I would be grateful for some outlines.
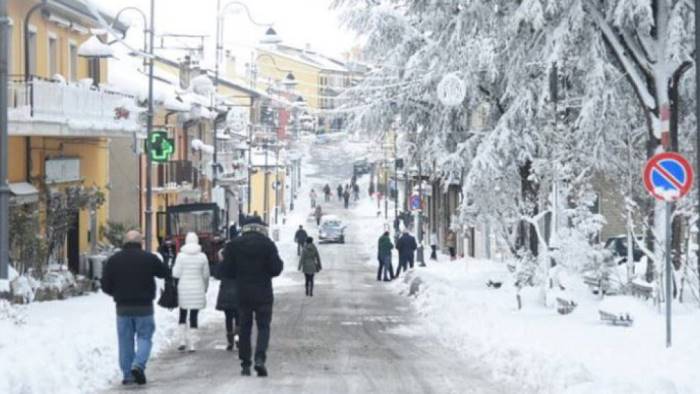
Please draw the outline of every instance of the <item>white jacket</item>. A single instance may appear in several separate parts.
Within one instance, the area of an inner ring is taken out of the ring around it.
[[[185,244],[180,250],[177,256],[173,270],[173,277],[178,278],[178,297],[179,307],[183,309],[203,309],[206,305],[206,293],[208,288],[210,272],[208,260],[205,254],[201,252],[201,247],[197,236],[193,233],[188,233]]]

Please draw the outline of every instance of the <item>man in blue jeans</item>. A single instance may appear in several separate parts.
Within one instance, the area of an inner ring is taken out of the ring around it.
[[[118,343],[119,341],[119,362],[123,377],[122,384],[127,385],[135,383],[142,385],[146,383],[145,368],[152,348],[152,339],[155,329],[153,303],[156,293],[155,277],[165,278],[170,276],[170,272],[167,266],[158,259],[154,254],[146,252],[142,249],[142,235],[136,231],[129,231],[126,235],[126,239],[122,251],[115,254],[108,260],[104,268],[101,283],[103,292],[112,296],[116,304]]]

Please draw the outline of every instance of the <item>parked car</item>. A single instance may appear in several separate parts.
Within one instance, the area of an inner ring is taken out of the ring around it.
[[[612,237],[608,238],[605,243],[605,249],[609,250],[612,254],[618,264],[623,264],[627,262],[627,235],[619,235]],[[638,248],[636,241],[633,246],[633,260],[635,263],[640,262],[644,254],[641,249]]]
[[[357,176],[358,176],[369,173],[371,169],[370,170],[370,165],[368,161],[365,159],[361,159],[363,160],[358,160],[353,163],[353,174]]]
[[[319,227],[319,242],[330,242],[345,243],[345,232],[346,226],[341,219],[336,216],[332,215],[327,215],[322,218],[321,223]]]

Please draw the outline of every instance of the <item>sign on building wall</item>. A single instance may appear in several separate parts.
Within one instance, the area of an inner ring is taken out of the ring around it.
[[[80,158],[60,158],[58,159],[50,159],[45,161],[45,175],[47,183],[60,183],[80,181],[81,180],[80,171]]]
[[[229,110],[226,118],[227,126],[234,132],[242,132],[246,130],[250,119],[250,111],[249,107],[234,107]]]

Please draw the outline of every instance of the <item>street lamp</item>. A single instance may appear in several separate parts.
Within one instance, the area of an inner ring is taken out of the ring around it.
[[[271,24],[265,24],[257,22],[252,18],[249,7],[245,3],[238,1],[231,1],[222,6],[221,0],[217,0],[216,24],[215,49],[214,91],[212,97],[212,107],[216,108],[216,97],[218,89],[220,70],[221,57],[223,50],[223,39],[224,17],[233,7],[237,6],[243,8],[250,23],[257,26],[267,27],[266,33],[260,41],[261,44],[277,44],[282,41],[280,37],[274,29]],[[217,175],[216,170],[218,156],[217,125],[216,118],[213,122],[214,144],[213,164],[214,168],[212,179],[213,185],[216,185]],[[250,183],[250,169],[249,171],[248,210],[249,214],[251,203],[250,198],[251,194]]]
[[[147,165],[146,172],[146,200],[144,233],[145,243],[145,250],[150,252],[152,248],[152,161],[150,153],[150,143],[153,126],[154,113],[153,98],[154,76],[154,42],[155,0],[150,0],[150,24],[149,19],[143,11],[134,7],[128,7],[123,9],[118,12],[115,18],[115,24],[123,12],[130,11],[135,11],[143,18],[144,26],[144,37],[148,36],[148,40],[144,39],[144,48],[143,52],[147,54],[148,70],[148,102],[147,119],[146,156]],[[113,53],[107,44],[102,43],[95,35],[82,44],[77,51],[79,55],[86,58],[93,59],[112,57]]]

